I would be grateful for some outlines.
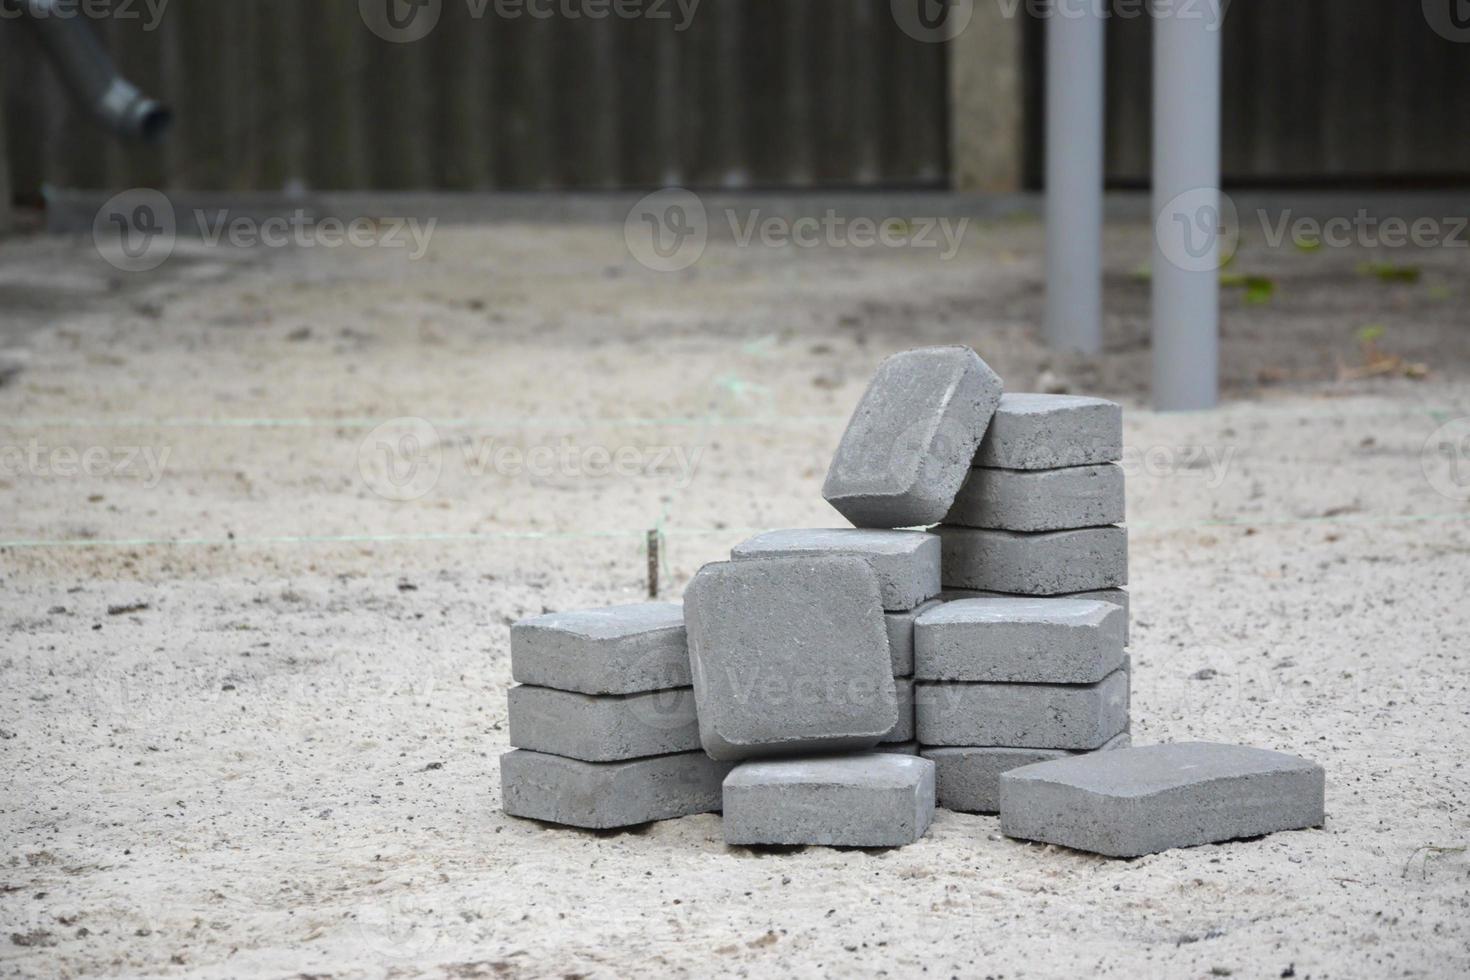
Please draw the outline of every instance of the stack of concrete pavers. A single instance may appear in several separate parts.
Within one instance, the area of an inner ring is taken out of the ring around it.
[[[682,607],[674,603],[649,603],[544,615],[517,622],[511,629],[512,676],[519,684],[508,692],[511,751],[500,757],[504,810],[512,815],[595,829],[621,827],[720,809],[721,783],[731,766],[710,758],[701,750]]]
[[[729,843],[888,846],[912,842],[927,830],[935,804],[934,763],[914,755],[914,624],[941,591],[941,540],[933,534],[905,529],[934,523],[950,511],[1001,396],[1000,378],[969,348],[951,347],[910,351],[887,359],[864,394],[836,452],[822,492],[855,528],[776,531],[753,538],[734,548],[731,562],[705,567],[685,595],[695,692],[704,747],[715,758],[748,758],[725,779],[724,824]],[[811,695],[753,705],[741,702],[736,689],[761,680],[780,695],[808,674]]]
[[[935,762],[938,805],[967,812],[998,812],[1000,774],[1013,768],[1080,752],[1123,747],[1129,744],[1129,673],[1123,638],[1124,609],[1096,599],[1008,597],[955,599],[925,613],[915,622],[916,727],[923,757]]]
[[[937,807],[999,813],[1006,834],[1122,855],[1321,822],[1322,770],[1301,759],[1230,746],[1129,748],[1128,618],[1120,408],[1099,398],[1001,394],[1001,380],[967,347],[907,351],[885,361],[857,406],[824,482],[823,496],[856,527],[766,532],[735,546],[729,560],[703,566],[678,605],[652,604],[538,617],[512,629],[511,752],[501,758],[505,809],[512,814],[589,827],[611,827],[722,809],[725,840],[740,845],[899,846],[922,838]],[[1158,823],[1136,809],[1141,800],[1160,812]]]
[[[1129,665],[1123,649],[1127,644],[1126,544],[1123,473],[1115,461],[1121,458],[1121,406],[1086,396],[1004,394],[973,459],[973,467],[935,533],[943,540],[943,604],[916,621],[917,723],[922,755],[936,763],[939,806],[973,812],[998,812],[1000,772],[1076,752],[1125,747],[1128,743]]]

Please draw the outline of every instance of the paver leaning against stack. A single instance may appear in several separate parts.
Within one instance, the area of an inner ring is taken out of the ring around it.
[[[512,676],[519,684],[508,692],[511,751],[501,756],[502,794],[506,813],[597,830],[625,826],[720,809],[720,785],[730,766],[712,759],[700,749],[682,607],[674,603],[648,603],[543,615],[518,622],[511,629]]]
[[[686,589],[683,605],[655,603],[535,617],[512,628],[511,750],[501,760],[504,807],[512,815],[602,829],[721,809],[728,844],[896,847],[922,838],[938,805],[971,812],[999,812],[1005,833],[1122,856],[1322,822],[1324,783],[1320,767],[1293,757],[1235,746],[1193,745],[1130,749],[1127,569],[1120,407],[1101,399],[1002,393],[1000,378],[968,347],[906,351],[884,361],[858,404],[831,464],[822,495],[856,527],[770,531],[736,545],[729,560],[703,566]]]

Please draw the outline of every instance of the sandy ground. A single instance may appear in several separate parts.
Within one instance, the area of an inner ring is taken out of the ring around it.
[[[1049,357],[1031,335],[1040,310],[1039,228],[1020,220],[971,228],[953,262],[916,250],[743,248],[718,240],[689,271],[653,274],[629,259],[619,227],[441,227],[421,262],[384,249],[251,251],[185,246],[157,273],[120,275],[78,240],[37,237],[0,244],[0,312],[13,373],[0,388],[0,595],[0,972],[17,975],[388,976],[759,975],[1449,977],[1470,973],[1469,655],[1470,461],[1462,429],[1432,432],[1470,414],[1470,335],[1465,252],[1416,253],[1417,282],[1360,274],[1366,250],[1283,251],[1248,242],[1234,268],[1276,281],[1267,303],[1226,296],[1227,406],[1212,413],[1163,417],[1145,410],[1147,228],[1109,233],[1109,351],[1099,359]],[[499,812],[497,756],[506,748],[507,624],[539,611],[637,599],[646,587],[646,531],[662,532],[665,595],[753,529],[833,523],[818,491],[826,460],[871,369],[889,351],[936,340],[971,343],[1020,391],[1040,385],[1112,396],[1127,403],[1136,741],[1231,740],[1305,754],[1328,767],[1326,827],[1118,862],[1002,838],[995,818],[942,813],[919,845],[892,851],[726,849],[715,815],[596,835],[511,819]],[[1379,349],[1428,367],[1428,378],[1338,379],[1363,361],[1359,331],[1373,325]]]

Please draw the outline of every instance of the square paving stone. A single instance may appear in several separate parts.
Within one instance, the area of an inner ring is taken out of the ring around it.
[[[877,578],[868,562],[848,554],[723,562],[704,566],[690,583],[684,598],[701,742],[712,758],[724,759],[871,748],[898,724],[897,699]]]

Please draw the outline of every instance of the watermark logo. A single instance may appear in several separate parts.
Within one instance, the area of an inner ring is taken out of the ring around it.
[[[685,658],[678,662],[671,662],[666,651],[654,647],[640,655],[630,667],[627,676],[641,679],[648,693],[629,695],[626,702],[632,715],[649,729],[665,732],[687,729],[691,736],[697,738],[698,724],[692,687],[689,661]]]
[[[915,40],[925,43],[942,43],[950,41],[959,36],[969,24],[974,14],[974,0],[890,0],[891,14],[895,22],[904,33]]]
[[[1051,18],[1074,20],[1086,18],[1103,20],[1114,19],[1126,21],[1146,18],[1203,21],[1206,31],[1219,31],[1233,0],[995,0],[1000,16],[1010,20],[1023,13],[1030,19],[1044,20]]]
[[[94,218],[92,233],[95,247],[104,260],[119,270],[127,272],[142,272],[156,269],[172,255],[177,239],[176,215],[172,204],[166,196],[157,190],[146,188],[133,188],[114,195],[99,210]]]
[[[436,487],[447,465],[473,480],[496,476],[508,479],[525,479],[536,485],[562,485],[568,480],[651,479],[670,481],[677,489],[686,489],[693,482],[706,447],[675,444],[651,445],[580,443],[565,437],[555,441],[522,445],[518,441],[466,436],[443,440],[433,423],[419,417],[400,417],[378,424],[358,446],[357,459],[360,476],[374,493],[389,500],[406,501],[421,498]]]
[[[1422,9],[1427,23],[1438,35],[1452,42],[1461,43],[1470,42],[1470,0],[1422,0]]]
[[[1448,499],[1460,502],[1470,502],[1470,417],[1462,417],[1443,424],[1428,437],[1421,451],[1421,466],[1426,479],[1434,490]]]
[[[359,907],[355,917],[356,932],[365,946],[375,953],[388,958],[417,960],[429,954],[441,941],[441,932],[436,923],[440,920],[429,897],[412,892],[410,883],[399,883],[394,893]]]
[[[526,18],[543,21],[555,19],[574,22],[583,20],[600,21],[605,19],[663,21],[671,22],[676,33],[687,31],[702,0],[464,0],[467,16],[475,21],[491,16],[498,20],[514,21]],[[359,13],[367,28],[379,38],[392,43],[411,43],[424,39],[438,26],[443,12],[443,0],[359,0]]]
[[[442,14],[442,0],[358,0],[359,10],[362,20],[371,32],[381,39],[393,43],[411,43],[421,40],[434,30]]]
[[[699,196],[683,188],[670,187],[646,195],[635,204],[625,219],[624,238],[629,251],[640,264],[653,271],[672,272],[688,268],[702,257],[708,241],[708,221],[705,207]]]
[[[1233,200],[1217,188],[1195,188],[1176,196],[1162,207],[1155,219],[1155,237],[1162,258],[1182,271],[1203,272],[1218,270],[1232,258],[1238,246],[1240,230],[1238,214]]]
[[[643,266],[657,272],[681,271],[698,261],[706,250],[713,227],[727,231],[737,248],[760,247],[770,249],[908,249],[937,251],[942,262],[957,256],[972,219],[928,216],[847,216],[830,207],[819,215],[790,216],[763,212],[761,208],[726,208],[711,216],[700,196],[681,188],[668,188],[645,196],[636,203],[625,219],[624,238],[631,255]]]
[[[378,248],[406,251],[409,261],[421,260],[427,253],[438,218],[394,217],[317,218],[300,207],[288,213],[261,217],[233,213],[228,209],[196,209],[186,212],[182,223],[169,197],[151,188],[133,188],[108,199],[93,218],[93,240],[99,254],[111,265],[125,272],[145,272],[158,268],[172,256],[181,231],[195,236],[208,247],[259,248]]]
[[[415,417],[399,417],[382,423],[374,428],[360,444],[358,450],[358,467],[363,480],[374,493],[386,499],[403,502],[418,499],[431,491],[439,480],[443,467],[443,454],[438,432],[428,420]]]

